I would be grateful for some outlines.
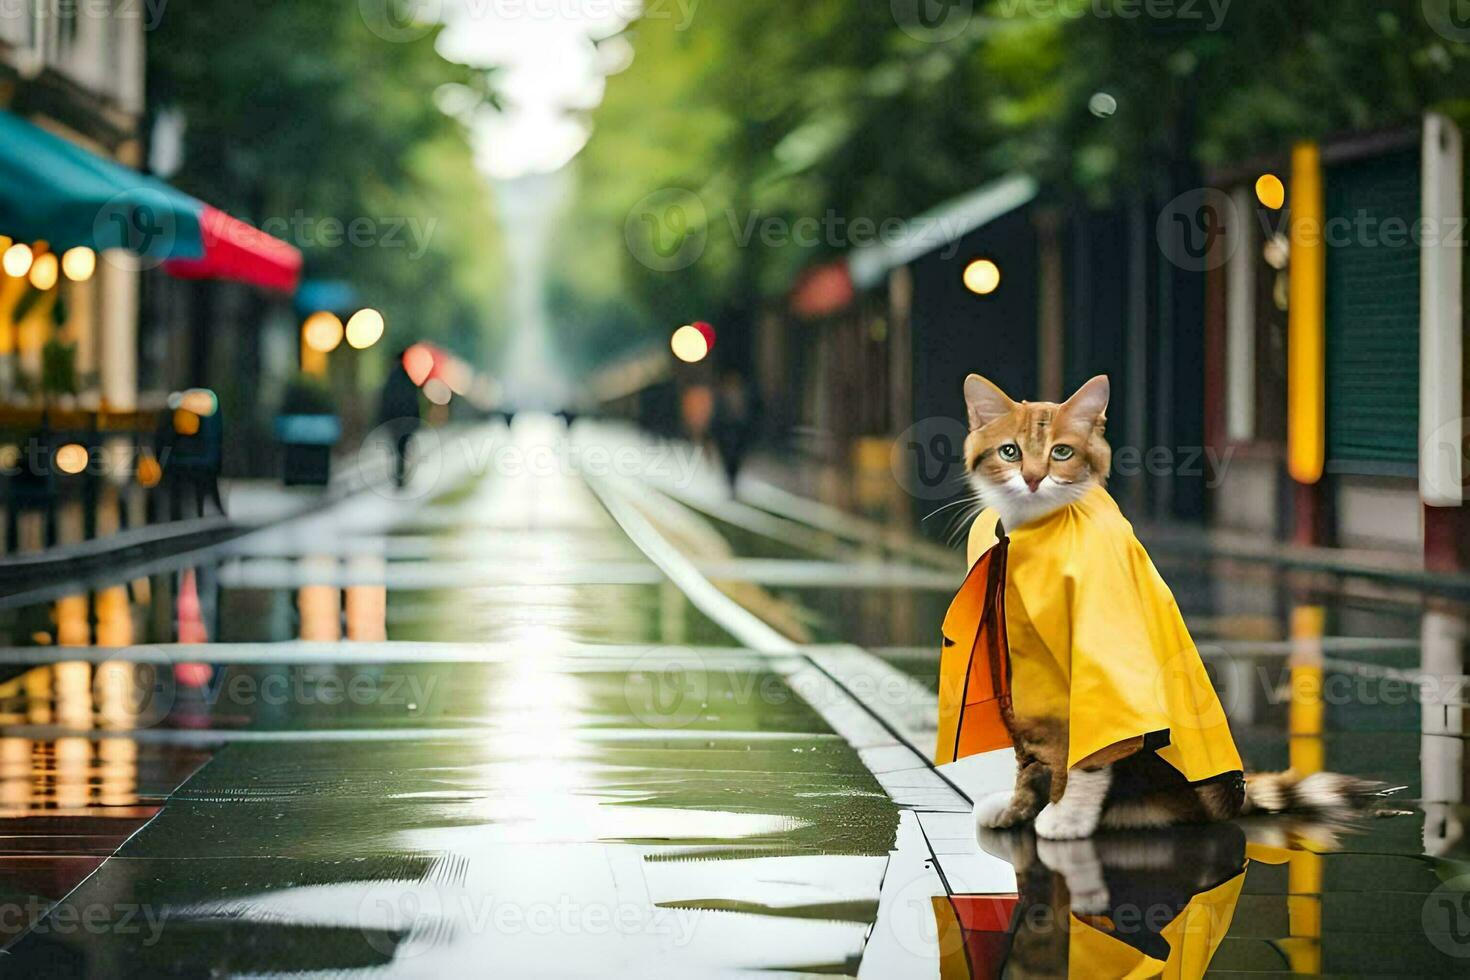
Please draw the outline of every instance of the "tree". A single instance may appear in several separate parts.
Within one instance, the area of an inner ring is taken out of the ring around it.
[[[474,358],[491,326],[500,261],[490,196],[477,172],[461,125],[437,109],[434,96],[452,85],[460,101],[494,102],[488,74],[448,63],[433,50],[437,29],[398,43],[382,39],[359,15],[358,5],[326,0],[295,0],[287,4],[242,5],[222,0],[198,0],[163,17],[148,49],[151,108],[179,110],[187,121],[184,163],[172,180],[183,189],[302,247],[309,277],[349,279],[387,317],[390,344],[427,337]]]

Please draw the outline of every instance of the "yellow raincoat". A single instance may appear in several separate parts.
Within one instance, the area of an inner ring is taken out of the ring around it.
[[[997,517],[989,510],[977,518],[969,536],[974,564],[945,619],[940,674],[940,720],[936,762],[941,764],[1009,744],[1000,715],[1008,699],[1017,718],[1065,720],[1069,731],[1068,767],[1125,740],[1138,738],[1193,783],[1243,769],[1225,715],[1173,597],[1110,495],[1100,486],[1075,503],[997,539]]]

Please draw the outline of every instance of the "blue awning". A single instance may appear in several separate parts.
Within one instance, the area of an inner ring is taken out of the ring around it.
[[[0,233],[21,241],[45,240],[56,251],[84,245],[99,250],[121,248],[156,259],[199,259],[205,252],[199,224],[203,203],[158,180],[90,152],[8,112],[0,111]]]

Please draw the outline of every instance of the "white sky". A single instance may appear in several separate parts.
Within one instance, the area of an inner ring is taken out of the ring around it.
[[[595,45],[594,41],[618,33],[641,10],[641,0],[444,0],[443,19],[448,26],[439,39],[439,52],[449,60],[483,68],[501,66],[496,83],[506,107],[503,113],[481,108],[468,120],[478,168],[490,178],[503,179],[555,171],[566,165],[583,147],[591,133],[586,115],[602,101],[606,76],[626,67],[632,56],[631,46],[621,37]],[[440,105],[451,112],[453,97],[441,93]]]

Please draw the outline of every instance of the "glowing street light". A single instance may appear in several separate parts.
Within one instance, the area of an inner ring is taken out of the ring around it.
[[[673,353],[680,360],[686,363],[698,363],[708,355],[710,346],[704,332],[693,325],[685,325],[677,329],[673,334],[670,342]]]
[[[352,348],[360,350],[370,348],[383,336],[385,329],[385,322],[381,313],[374,309],[366,308],[355,312],[346,323],[345,334],[347,342]]]
[[[85,447],[77,443],[69,443],[58,448],[54,457],[56,466],[61,472],[71,475],[81,474],[88,466],[88,453]]]
[[[17,242],[9,246],[0,258],[0,266],[6,275],[18,278],[25,276],[32,266],[33,254],[29,245]]]
[[[1285,186],[1279,177],[1271,173],[1265,173],[1258,178],[1255,184],[1255,193],[1261,204],[1273,210],[1278,210],[1284,205],[1285,195]]]
[[[344,334],[344,327],[340,319],[333,313],[326,311],[320,311],[310,315],[304,323],[302,329],[302,338],[307,347],[314,351],[325,354],[334,350],[341,344]]]
[[[29,271],[29,279],[32,286],[36,289],[44,292],[54,287],[58,281],[59,273],[59,265],[57,257],[53,253],[47,252],[35,257]]]
[[[83,282],[89,280],[94,274],[96,267],[96,253],[90,248],[86,246],[77,246],[66,251],[61,258],[61,267],[62,271],[68,279],[77,282]]]
[[[405,351],[402,358],[402,366],[415,385],[422,387],[435,367],[435,358],[433,353],[425,344],[415,344]]]
[[[999,287],[1001,276],[1000,271],[996,263],[989,259],[976,259],[968,264],[963,273],[963,282],[967,289],[978,295],[987,295],[994,292]]]

